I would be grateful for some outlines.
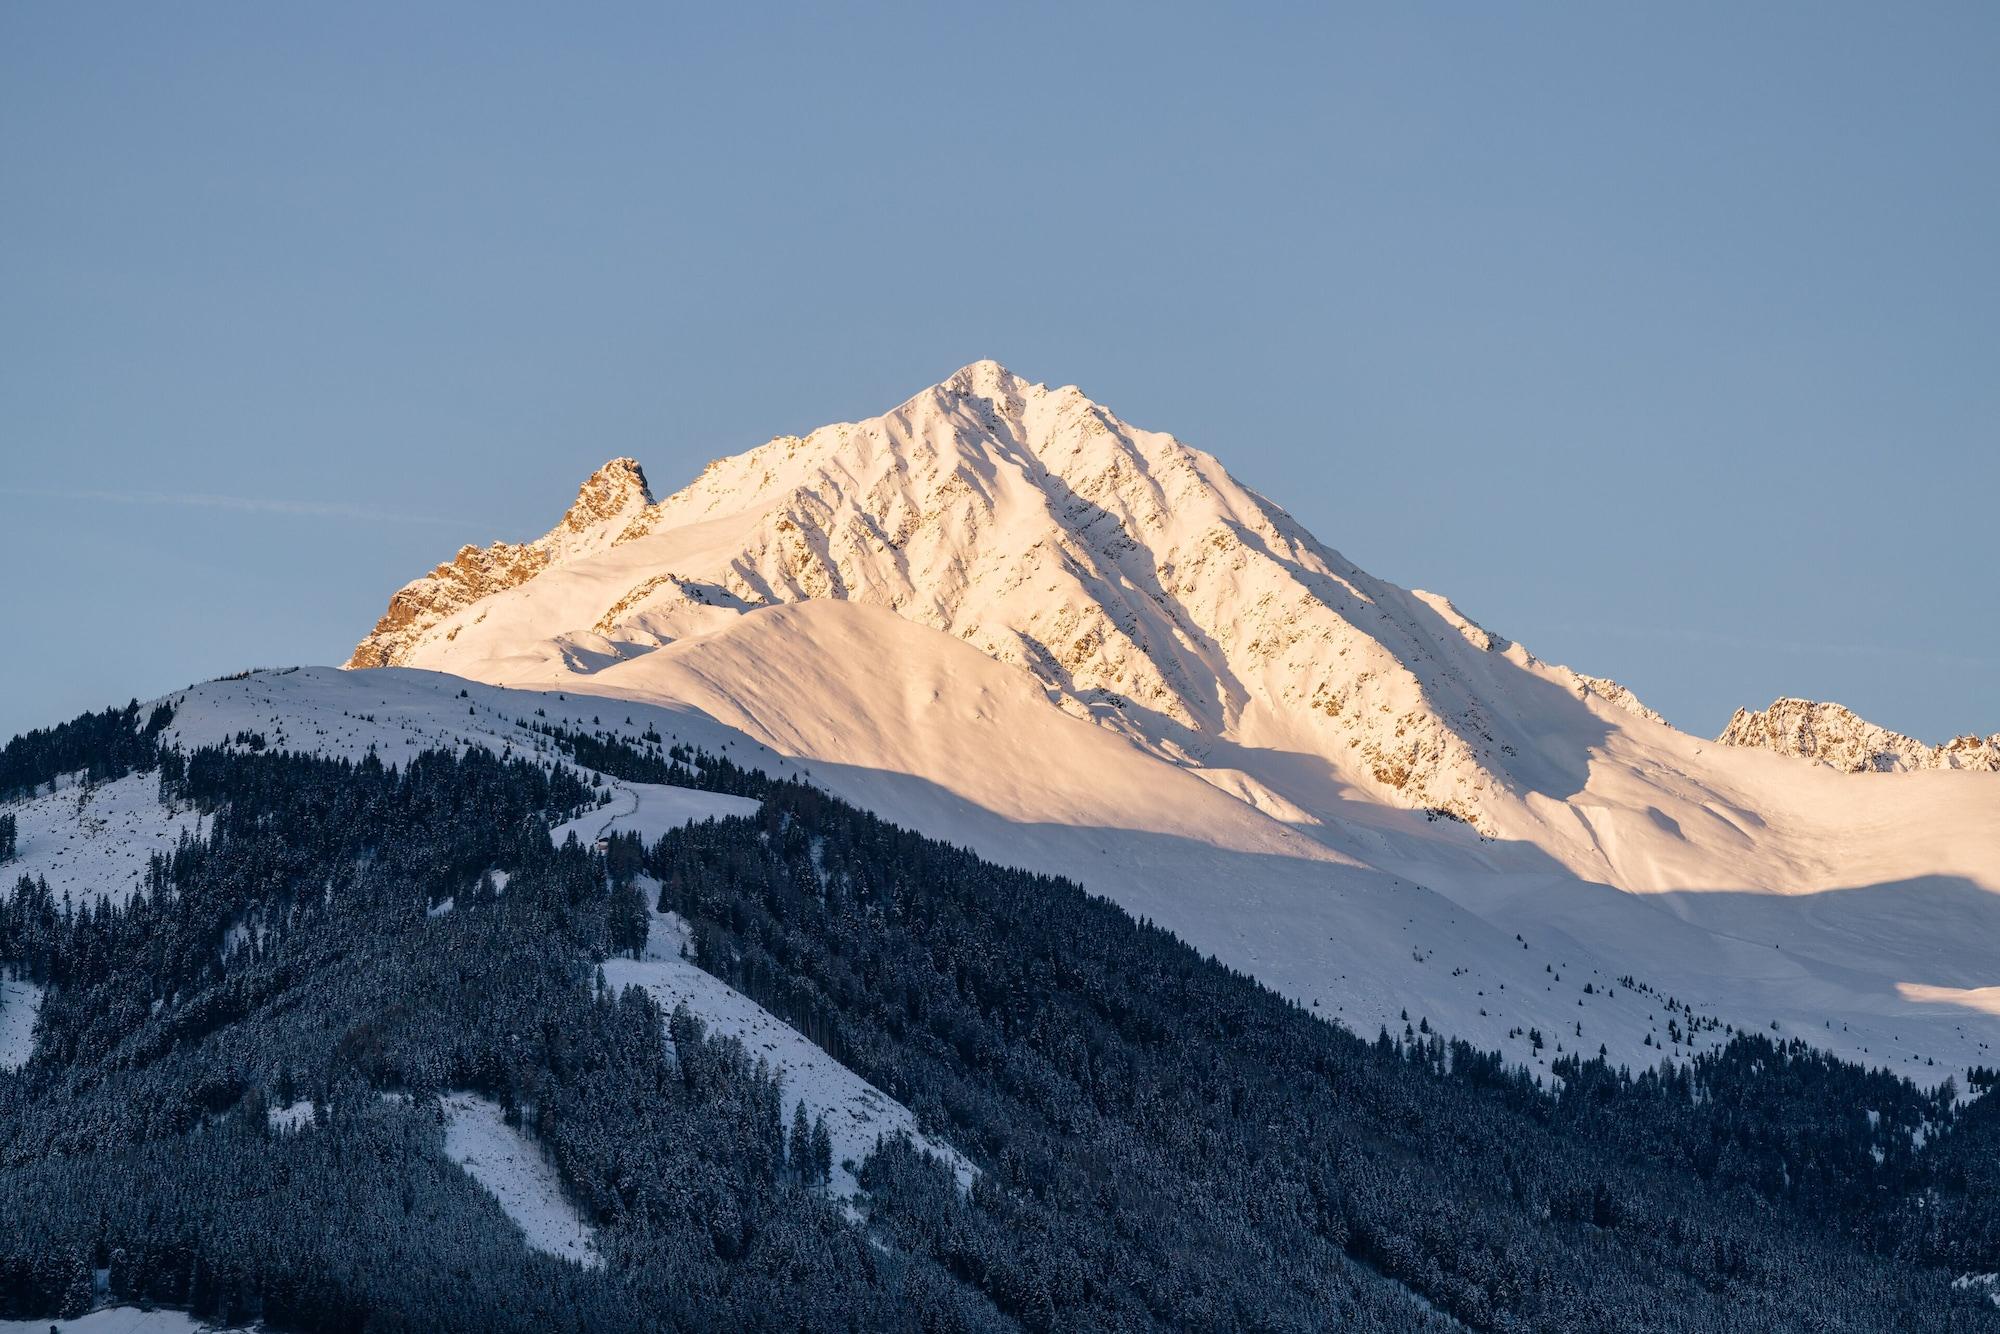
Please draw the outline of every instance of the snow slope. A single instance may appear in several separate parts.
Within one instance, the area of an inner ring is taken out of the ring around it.
[[[0,1071],[17,1069],[26,1063],[32,1054],[35,1028],[42,1000],[42,989],[34,983],[23,980],[0,980]],[[0,977],[4,977],[4,970],[0,970]]]
[[[1542,661],[1433,594],[1403,590],[1359,570],[1198,449],[1128,425],[1075,390],[1033,385],[979,362],[880,417],[784,438],[712,465],[684,491],[610,520],[571,554],[524,579],[370,641],[389,660],[511,686],[604,696],[607,711],[666,705],[772,749],[842,796],[1008,863],[1067,874],[1363,1033],[1403,1012],[1528,1060],[1527,1026],[1633,1062],[1656,1058],[1668,1017],[1655,992],[1723,1023],[1791,1033],[1928,1078],[1991,1056],[2000,970],[2000,775],[1953,771],[1856,775],[1680,734],[1617,684]],[[1629,973],[1653,991],[1605,987]]]
[[[780,776],[799,774],[856,803],[1012,866],[1073,877],[1321,1013],[1366,1034],[1422,1019],[1532,1065],[1578,1039],[1637,1061],[1655,1056],[1645,1040],[1666,1041],[1666,1017],[1648,996],[1606,985],[1631,967],[1556,936],[1530,934],[1531,945],[1412,877],[1372,866],[1329,844],[1332,827],[1294,826],[1238,795],[1245,783],[1162,761],[1110,731],[1051,707],[1032,679],[946,636],[879,609],[810,602],[733,618],[716,634],[674,645],[593,681],[597,693],[502,688],[419,670],[291,669],[205,683],[168,698],[177,708],[166,738],[184,746],[228,743],[242,731],[263,735],[267,745],[394,761],[436,746],[473,745],[555,761],[560,755],[531,725],[599,728],[637,740],[650,730]],[[580,836],[638,818],[651,838],[669,821],[749,810],[739,799],[613,782],[613,803],[574,822]],[[1461,826],[1412,820],[1415,831],[1447,830],[1455,846],[1488,849]],[[1538,1027],[1549,1041],[1538,1054],[1528,1036]]]
[[[525,1133],[505,1122],[503,1109],[495,1102],[471,1093],[455,1092],[442,1098],[446,1124],[445,1153],[496,1199],[509,1218],[521,1228],[527,1246],[593,1268],[602,1264],[593,1232],[563,1194],[560,1178],[540,1146]]]
[[[88,785],[68,780],[57,789],[11,805],[17,820],[18,854],[0,870],[9,885],[23,875],[45,879],[58,901],[66,894],[79,904],[87,897],[107,896],[119,903],[141,886],[152,854],[170,854],[184,832],[197,836],[205,832],[205,820],[194,812],[170,809],[158,802],[156,775],[138,772],[108,783]]]

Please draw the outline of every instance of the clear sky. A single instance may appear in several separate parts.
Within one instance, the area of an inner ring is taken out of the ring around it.
[[[0,26],[0,734],[251,665],[340,661],[399,585],[467,542],[538,535],[604,458],[636,455],[664,495],[714,457],[829,421],[875,414],[968,361],[991,355],[1029,378],[1078,385],[1128,419],[1206,448],[1369,571],[1434,591],[1543,656],[1622,680],[1684,728],[1712,734],[1734,708],[1790,693],[1832,699],[1927,739],[2000,725],[2000,6],[1814,4],[1339,6],[854,6],[6,4]]]

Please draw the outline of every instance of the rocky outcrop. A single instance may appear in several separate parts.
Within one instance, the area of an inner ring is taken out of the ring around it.
[[[1815,760],[1849,773],[1950,769],[2000,772],[2000,733],[1987,738],[1968,734],[1936,747],[1867,722],[1845,707],[1834,703],[1783,697],[1761,712],[1739,709],[1718,739],[1721,744],[1770,750],[1780,754]]]
[[[464,608],[526,582],[553,565],[583,557],[638,534],[632,525],[641,520],[653,501],[642,469],[634,459],[618,458],[607,463],[587,478],[562,520],[543,537],[526,544],[497,542],[485,548],[464,545],[452,559],[397,591],[371,633],[358,644],[346,665],[352,669],[399,665],[424,633]]]

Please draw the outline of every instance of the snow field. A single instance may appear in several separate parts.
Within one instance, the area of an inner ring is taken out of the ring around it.
[[[52,1328],[63,1334],[245,1334],[238,1330],[226,1330],[198,1320],[185,1312],[161,1309],[141,1312],[137,1307],[117,1306],[100,1309],[72,1319],[0,1320],[0,1334],[48,1334]]]

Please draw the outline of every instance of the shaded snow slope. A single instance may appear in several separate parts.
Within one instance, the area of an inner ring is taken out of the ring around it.
[[[8,980],[5,968],[0,968],[0,1071],[17,1069],[27,1063],[32,1053],[34,1042],[34,1031],[42,1000],[42,989],[34,983],[23,980]]]
[[[111,782],[91,785],[66,781],[53,793],[44,793],[7,807],[17,818],[18,854],[0,870],[9,886],[22,875],[45,879],[58,901],[66,894],[76,901],[105,895],[120,903],[142,884],[152,855],[170,853],[184,833],[199,835],[205,832],[205,819],[193,812],[161,805],[156,775],[135,773]]]
[[[559,1175],[540,1146],[531,1137],[505,1121],[503,1109],[494,1101],[471,1093],[457,1092],[443,1097],[446,1155],[484,1188],[521,1229],[527,1246],[590,1267],[602,1265],[593,1232],[564,1195]]]
[[[221,743],[247,729],[277,744],[358,758],[372,749],[391,762],[433,746],[475,744],[555,760],[557,753],[529,724],[599,727],[636,740],[651,730],[780,776],[799,774],[854,803],[1008,865],[1071,877],[1362,1035],[1420,1020],[1532,1065],[1581,1040],[1637,1062],[1654,1056],[1645,1039],[1666,1040],[1666,1019],[1648,997],[1606,985],[1628,967],[1576,945],[1557,952],[1535,937],[1532,946],[1411,878],[1372,867],[1327,844],[1327,829],[1295,828],[1208,780],[1049,705],[1032,679],[948,637],[875,608],[816,603],[765,609],[591,682],[630,695],[504,689],[421,671],[306,668],[208,683],[180,694],[169,738],[186,745]],[[683,819],[730,811],[732,799],[663,790],[660,807]],[[617,782],[612,803],[577,821],[579,834],[617,825],[633,784]],[[1479,846],[1468,830],[1448,826],[1457,843]],[[1414,831],[1442,829],[1399,812]],[[1538,1027],[1548,1041],[1538,1054],[1529,1037]]]

